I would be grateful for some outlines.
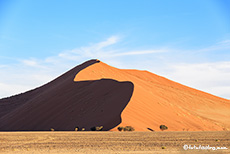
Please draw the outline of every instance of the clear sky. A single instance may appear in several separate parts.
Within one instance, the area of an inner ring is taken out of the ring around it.
[[[0,0],[0,98],[23,92],[41,85],[53,79],[73,67],[89,59],[96,58],[115,67],[147,70],[175,81],[225,98],[230,99],[230,0],[65,0],[10,0],[6,1]]]

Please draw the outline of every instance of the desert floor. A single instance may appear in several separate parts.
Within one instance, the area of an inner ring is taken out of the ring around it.
[[[196,132],[171,132],[167,131],[159,132],[81,132],[61,132],[55,131],[53,132],[0,132],[0,153],[31,153],[29,154],[36,153],[107,153],[144,153],[192,153],[230,153],[230,131]],[[184,150],[183,147],[185,145],[198,146],[220,147],[224,147],[229,148],[224,150],[198,150],[192,149]],[[162,149],[163,146],[166,149]]]

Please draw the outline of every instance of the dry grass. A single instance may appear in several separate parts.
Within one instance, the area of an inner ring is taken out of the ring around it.
[[[0,132],[0,153],[68,153],[144,153],[203,153],[230,153],[230,131],[204,132],[86,132],[60,132],[56,131],[54,132]],[[216,151],[210,150],[183,150],[183,147],[185,144],[190,145],[201,145],[205,146],[208,145],[214,147],[227,147],[229,150],[220,150]]]

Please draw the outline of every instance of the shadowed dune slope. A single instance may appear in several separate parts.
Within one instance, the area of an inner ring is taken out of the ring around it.
[[[28,131],[35,130],[49,130],[53,128],[56,130],[73,130],[77,127],[81,129],[85,127],[86,131],[95,126],[103,126],[103,130],[109,130],[121,123],[121,113],[128,103],[129,102],[133,92],[133,86],[132,82],[124,81],[125,82],[120,82],[113,79],[102,79],[91,81],[81,81],[77,82],[73,81],[76,74],[86,68],[99,62],[96,60],[90,60],[74,68],[56,79],[45,85],[25,93],[0,100],[0,131],[17,131],[24,130]]]
[[[120,81],[131,81],[134,85],[134,91],[131,99],[129,103],[122,113],[122,123],[118,126],[124,126],[129,125],[134,127],[137,131],[160,130],[159,127],[162,124],[166,125],[172,131],[178,131],[187,130],[191,131],[210,130],[230,130],[230,101],[183,85],[172,81],[147,71],[117,69],[101,62],[88,67],[77,74],[74,80],[77,81],[89,81],[103,79],[103,78],[112,79]],[[116,128],[111,130],[117,130]]]

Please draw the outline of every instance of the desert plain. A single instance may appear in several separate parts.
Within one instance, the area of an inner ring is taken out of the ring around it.
[[[52,132],[44,131],[42,132],[0,132],[0,153],[24,153],[28,154],[35,153],[33,154],[42,153],[68,153],[66,154],[75,153],[106,153],[104,154],[113,153],[136,153],[140,154],[151,153],[221,153],[230,153],[230,131],[175,131],[141,132],[119,132],[105,131],[95,132],[87,131],[83,132],[83,131],[78,132],[74,131],[56,131]],[[220,147],[224,147],[228,149],[216,150],[211,149],[207,150],[190,149],[186,150],[183,149],[184,145],[198,146]]]

